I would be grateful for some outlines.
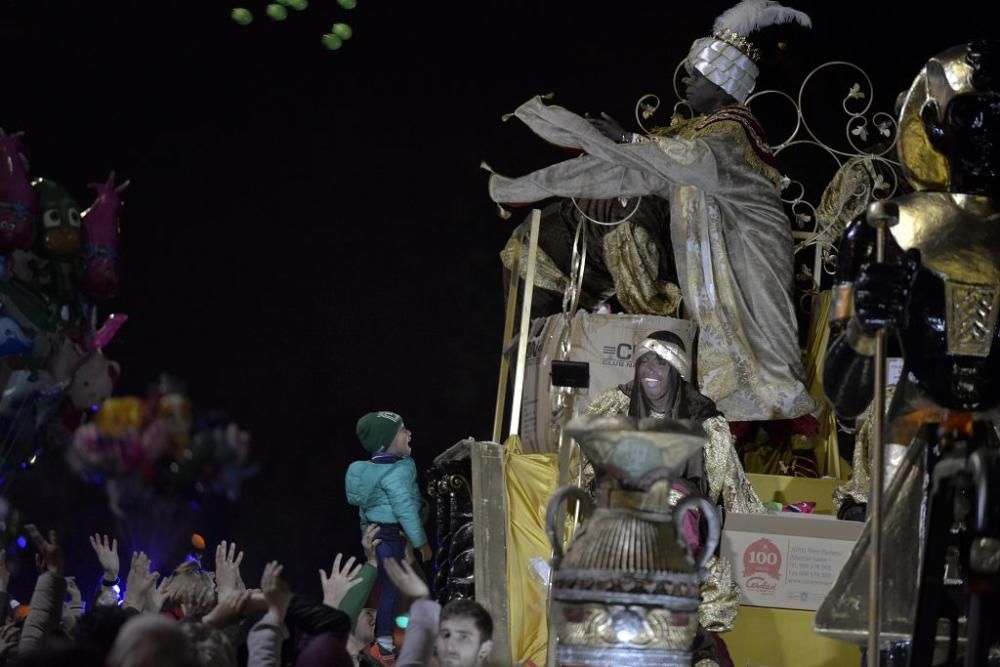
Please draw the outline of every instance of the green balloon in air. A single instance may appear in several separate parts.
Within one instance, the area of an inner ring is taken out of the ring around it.
[[[348,10],[353,9],[357,6],[357,0],[338,0],[338,4],[343,8]]]
[[[287,17],[287,11],[285,7],[279,4],[269,4],[266,8],[266,14],[272,19],[276,21],[284,21]]]
[[[352,28],[347,23],[337,23],[332,26],[332,33],[344,40],[349,40],[353,34]]]
[[[325,47],[330,50],[335,50],[340,49],[343,44],[342,39],[338,35],[331,33],[323,35],[322,42]]]
[[[252,22],[253,18],[252,12],[245,8],[237,7],[232,10],[231,17],[235,22],[241,25],[248,25]]]

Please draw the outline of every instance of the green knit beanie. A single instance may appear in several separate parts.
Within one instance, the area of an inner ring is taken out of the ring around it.
[[[383,450],[391,444],[393,440],[403,427],[403,421],[399,414],[387,411],[367,413],[358,420],[356,430],[357,435],[362,445],[369,453],[374,454]]]

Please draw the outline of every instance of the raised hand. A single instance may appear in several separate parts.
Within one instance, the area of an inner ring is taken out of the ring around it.
[[[64,555],[58,543],[56,534],[54,530],[50,530],[47,541],[35,525],[28,524],[24,527],[39,553],[41,560],[41,568],[55,576],[62,577],[64,565]]]
[[[163,592],[164,582],[162,581],[157,585],[150,586],[144,602],[145,610],[154,613],[158,613],[162,610],[165,600],[165,596]]]
[[[290,603],[291,593],[289,586],[282,578],[283,566],[276,561],[268,562],[265,567],[261,582],[261,590],[267,603],[269,612],[273,612],[283,621]]]
[[[423,579],[416,573],[408,563],[389,558],[384,561],[384,569],[392,581],[403,594],[411,598],[417,599],[429,597],[430,591]]]
[[[202,619],[205,623],[221,629],[235,623],[246,613],[250,605],[253,592],[248,590],[239,591],[231,590],[219,594],[217,605]]]
[[[244,556],[244,551],[236,552],[237,547],[235,543],[228,543],[224,540],[217,546],[215,558],[215,572],[216,586],[220,595],[225,592],[246,590],[246,587],[240,575],[239,568]]]
[[[90,537],[90,543],[95,552],[104,573],[104,579],[107,581],[116,581],[119,575],[120,565],[117,539],[111,539],[106,535],[96,534]]]
[[[374,537],[378,532],[379,528],[379,524],[370,524],[364,532],[361,542],[366,558],[367,564],[377,568],[378,563],[377,559],[376,548],[382,541]]]
[[[351,588],[360,583],[362,579],[357,576],[362,566],[361,564],[355,565],[355,558],[351,556],[341,568],[341,560],[343,555],[338,553],[336,556],[329,577],[322,568],[319,572],[323,594],[323,604],[334,608],[338,608],[344,597]]]
[[[127,578],[124,606],[134,608],[141,611],[146,609],[146,604],[149,598],[149,594],[161,576],[158,572],[150,572],[150,561],[144,552],[133,553],[129,574]]]

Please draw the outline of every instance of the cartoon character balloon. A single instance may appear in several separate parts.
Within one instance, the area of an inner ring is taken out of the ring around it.
[[[31,183],[37,195],[41,226],[38,244],[39,253],[50,259],[67,260],[76,257],[82,247],[82,217],[79,205],[69,192],[52,180],[40,178]]]
[[[120,279],[119,244],[119,218],[122,206],[121,194],[128,185],[128,180],[117,186],[114,185],[115,174],[112,172],[105,183],[92,183],[87,186],[99,193],[93,205],[83,213],[85,237],[83,276],[83,286],[86,293],[96,300],[101,301],[113,298],[117,293]]]
[[[68,309],[62,316],[63,320],[78,315],[75,260],[82,247],[82,217],[79,206],[73,197],[63,187],[48,179],[36,179],[32,184],[38,197],[40,229],[36,242],[36,250],[41,257],[50,260],[50,274],[43,279],[51,296],[61,310]]]
[[[30,249],[34,240],[34,218],[37,212],[37,197],[31,186],[28,174],[28,165],[22,142],[23,133],[9,135],[0,130],[0,255],[5,255],[16,249]]]

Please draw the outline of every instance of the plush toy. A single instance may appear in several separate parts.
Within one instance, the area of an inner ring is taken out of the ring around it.
[[[106,358],[102,352],[98,351],[93,353],[78,367],[73,375],[68,391],[68,398],[73,407],[80,411],[95,411],[103,407],[103,403],[111,396],[114,387],[120,376],[120,368],[119,364]]]

